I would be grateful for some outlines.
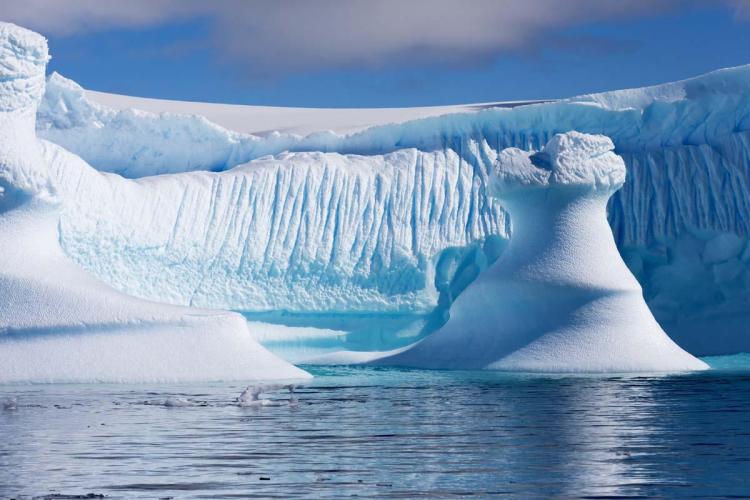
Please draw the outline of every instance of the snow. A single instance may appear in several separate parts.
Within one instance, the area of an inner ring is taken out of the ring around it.
[[[443,327],[403,352],[378,360],[375,364],[427,368],[476,369],[559,372],[648,372],[701,370],[708,366],[678,347],[662,330],[651,314],[642,296],[642,290],[620,257],[605,216],[606,204],[611,195],[623,185],[626,170],[623,160],[613,153],[614,145],[608,137],[570,132],[554,136],[540,153],[532,153],[513,148],[501,151],[491,176],[492,194],[503,201],[512,218],[513,234],[507,250],[459,296],[450,309],[450,319]],[[539,157],[545,158],[541,166],[536,165]]]
[[[376,124],[392,125],[419,118],[466,112],[498,106],[508,108],[523,104],[514,102],[438,107],[395,109],[350,109],[346,110],[283,108],[164,101],[88,92],[72,81],[54,72],[48,79],[46,96],[39,110],[39,135],[75,153],[101,171],[114,172],[133,178],[157,174],[199,170],[225,170],[255,158],[288,150],[327,150],[328,145],[342,141],[339,133],[359,132]]]
[[[490,174],[500,152],[509,147],[539,151],[555,134],[572,130],[609,136],[628,167],[628,183],[609,200],[608,215],[619,251],[640,283],[649,306],[668,334],[691,352],[705,354],[750,351],[745,325],[750,319],[750,260],[747,255],[750,220],[750,66],[741,66],[666,85],[580,96],[550,103],[464,106],[413,110],[308,110],[148,100],[91,92],[56,74],[50,75],[35,125],[50,178],[33,174],[24,182],[49,184],[49,194],[62,200],[58,239],[66,255],[95,277],[130,295],[182,305],[226,308],[250,312],[310,314],[320,316],[371,315],[373,324],[388,324],[393,314],[418,317],[407,326],[410,342],[441,327],[456,298],[506,250],[512,227],[503,204],[491,196]],[[397,335],[374,335],[371,348],[381,351],[403,346]],[[304,340],[300,340],[295,356],[304,359]],[[730,247],[711,241],[736,240]],[[716,246],[725,253],[712,258]]]
[[[549,141],[543,150],[532,154],[517,148],[510,148],[502,151],[498,156],[496,165],[502,165],[501,169],[495,168],[490,180],[491,191],[502,194],[506,207],[518,196],[526,199],[531,193],[536,194],[535,188],[547,189],[551,186],[587,186],[595,190],[615,188],[614,192],[624,184],[626,168],[619,162],[612,161],[612,152],[614,145],[609,138],[571,132],[556,135]]]
[[[274,132],[286,133],[304,136],[316,132],[329,131],[339,134],[348,134],[362,131],[373,126],[399,123],[429,117],[450,114],[471,112],[492,107],[513,107],[540,101],[513,101],[445,106],[434,106],[403,108],[307,108],[256,106],[164,100],[105,93],[82,89],[84,98],[91,103],[100,104],[102,108],[120,111],[126,111],[135,109],[159,115],[165,113],[173,115],[199,115],[228,130],[245,134],[264,135]],[[74,87],[74,83],[58,74],[54,74],[50,77],[57,85]]]
[[[0,23],[0,82],[0,112],[6,112],[26,109],[30,106],[36,104],[44,92],[44,68],[49,58],[46,41],[41,35],[26,29],[7,23]]]
[[[39,114],[38,133],[56,144],[42,143],[62,200],[61,241],[66,254],[102,280],[127,293],[173,303],[254,311],[321,313],[425,314],[425,333],[441,325],[451,301],[502,253],[512,232],[503,205],[488,195],[489,174],[500,150],[510,147],[539,150],[556,133],[571,130],[609,135],[627,166],[630,181],[610,199],[608,214],[618,247],[643,287],[647,302],[670,335],[695,353],[712,354],[750,350],[740,316],[750,321],[750,269],[742,256],[730,271],[702,258],[707,243],[716,237],[736,239],[747,246],[750,223],[750,65],[666,85],[583,96],[557,102],[505,108],[455,109],[451,114],[404,121],[409,113],[388,115],[391,123],[349,133],[344,119],[338,133],[323,130],[341,117],[336,112],[319,111],[320,129],[305,137],[285,132],[252,135],[220,127],[202,117],[107,108],[107,97],[91,102],[86,91],[53,73]],[[253,108],[242,108],[235,119],[258,131],[267,116],[253,116]],[[179,111],[209,113],[214,105],[181,103]],[[717,323],[724,332],[720,342],[704,343],[701,332],[716,331]],[[278,115],[292,131],[295,115],[277,108]],[[176,110],[155,100],[153,111]],[[100,171],[119,172],[132,180]]]
[[[620,152],[642,152],[675,147],[706,144],[717,147],[726,139],[750,128],[750,100],[746,91],[750,77],[749,65],[716,72],[689,80],[659,86],[589,95],[553,102],[535,104],[501,103],[409,110],[307,110],[318,124],[295,128],[294,123],[308,122],[300,113],[289,108],[266,108],[261,112],[254,107],[241,107],[228,129],[208,120],[206,116],[220,116],[224,104],[182,103],[176,107],[171,103],[149,100],[148,108],[159,112],[108,107],[105,103],[140,104],[140,100],[98,94],[98,100],[89,100],[87,92],[75,83],[55,73],[49,77],[47,94],[39,111],[39,134],[75,153],[99,170],[116,172],[130,178],[162,173],[201,170],[224,170],[263,156],[290,151],[317,151],[367,155],[382,154],[413,147],[425,151],[456,146],[463,142],[485,141],[496,150],[512,146],[539,149],[556,133],[572,130],[610,135]],[[353,116],[371,126],[351,126],[345,116]]]
[[[244,379],[294,379],[310,377],[305,372],[274,356],[253,339],[242,316],[222,311],[195,309],[155,303],[125,295],[88,274],[65,256],[59,244],[59,204],[47,161],[42,154],[43,146],[35,136],[36,107],[42,96],[45,64],[47,60],[46,41],[40,36],[13,25],[0,22],[0,81],[11,84],[0,87],[0,252],[2,259],[0,278],[0,382],[76,382],[99,381],[126,382]]]

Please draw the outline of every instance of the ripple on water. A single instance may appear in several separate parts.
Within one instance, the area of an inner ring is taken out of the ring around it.
[[[269,404],[243,406],[239,394],[254,395],[241,384],[211,384],[196,386],[143,386],[85,385],[0,387],[0,401],[15,401],[0,411],[0,498],[19,495],[83,495],[92,492],[114,498],[194,498],[347,496],[382,497],[447,496],[513,494],[521,496],[669,496],[750,495],[746,479],[750,474],[750,374],[737,359],[710,359],[714,371],[682,376],[593,377],[587,376],[536,376],[492,373],[340,368],[312,369],[318,377],[305,387],[268,389],[245,401],[268,400]]]

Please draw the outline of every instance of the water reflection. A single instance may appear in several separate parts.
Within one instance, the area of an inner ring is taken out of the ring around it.
[[[318,371],[315,382],[291,394],[286,388],[266,396],[273,404],[242,407],[235,400],[245,387],[241,384],[221,384],[196,387],[48,386],[0,388],[0,399],[16,397],[17,409],[0,411],[0,496],[99,493],[115,498],[269,496],[439,496],[510,493],[525,496],[603,496],[750,495],[745,479],[750,475],[750,377],[742,372],[720,372],[674,377],[535,377],[515,375],[336,368]],[[187,401],[192,404],[166,405],[169,400]]]

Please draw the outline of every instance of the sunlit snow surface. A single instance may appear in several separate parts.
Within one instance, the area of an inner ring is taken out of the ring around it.
[[[308,374],[273,355],[253,339],[242,316],[229,312],[190,308],[154,302],[126,295],[87,273],[65,255],[59,244],[60,203],[57,190],[35,129],[36,110],[44,91],[44,72],[48,57],[46,41],[41,35],[8,23],[0,23],[0,382],[132,382],[307,378]]]
[[[228,125],[240,130],[263,131],[264,116],[286,131],[250,134],[220,127],[199,116],[120,110],[143,101],[86,92],[58,75],[52,75],[38,118],[38,134],[79,154],[97,169],[138,179],[99,174],[80,159],[49,143],[44,148],[65,203],[61,226],[62,247],[75,261],[108,283],[131,294],[182,304],[229,308],[250,313],[423,315],[423,334],[441,325],[452,302],[471,281],[504,251],[512,224],[500,204],[487,195],[488,173],[503,148],[540,149],[555,133],[573,130],[610,136],[628,168],[628,181],[609,204],[609,220],[625,262],[641,283],[648,305],[670,336],[693,353],[728,353],[750,350],[745,324],[750,320],[750,248],[747,243],[750,220],[750,65],[666,85],[584,96],[555,102],[508,108],[458,107],[445,116],[427,116],[435,111],[389,110],[378,115],[360,114],[377,126],[365,130],[347,114],[328,111],[232,109]],[[148,103],[149,110],[190,111],[190,103]],[[195,112],[217,117],[226,110],[219,105],[195,105]],[[320,121],[318,131],[305,136],[288,132],[312,132],[311,116]]]
[[[505,494],[521,497],[711,497],[749,497],[750,453],[750,366],[747,362],[730,371],[717,370],[676,377],[533,376],[492,372],[452,372],[361,369],[311,369],[316,379],[291,393],[285,387],[263,394],[270,404],[241,407],[236,400],[247,384],[131,386],[111,385],[0,386],[0,401],[16,399],[16,408],[0,410],[0,496],[101,493],[109,498],[304,497],[428,497]],[[710,362],[718,366],[729,358],[712,358]]]
[[[510,213],[513,223],[513,234],[506,252],[459,295],[450,308],[450,318],[441,328],[402,352],[381,359],[377,363],[409,367],[560,372],[605,372],[614,373],[699,370],[707,367],[675,344],[655,321],[644,301],[641,288],[620,257],[606,219],[606,203],[627,179],[624,161],[614,153],[612,141],[605,136],[569,132],[555,135],[542,150],[532,153],[515,148],[501,151],[490,175],[490,195],[499,199]]]

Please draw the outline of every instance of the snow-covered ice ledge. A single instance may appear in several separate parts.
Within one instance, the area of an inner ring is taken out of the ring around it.
[[[511,214],[513,236],[508,248],[498,260],[460,295],[451,308],[449,321],[440,329],[409,349],[376,362],[382,364],[435,368],[488,369],[555,372],[648,372],[702,370],[708,366],[681,349],[661,329],[644,302],[641,287],[620,258],[606,216],[606,202],[624,183],[626,174],[625,163],[615,154],[613,142],[605,136],[570,132],[554,136],[542,151],[535,153],[513,148],[503,150],[496,161],[490,182],[491,193],[500,199]]]
[[[34,128],[37,107],[44,92],[44,72],[48,56],[46,40],[38,34],[11,24],[0,23],[0,257],[0,382],[75,382],[98,381],[123,382],[217,380],[237,379],[252,380],[309,378],[308,374],[271,354],[253,339],[242,316],[232,313],[164,305],[128,296],[115,290],[86,273],[64,255],[58,240],[59,204]]]

